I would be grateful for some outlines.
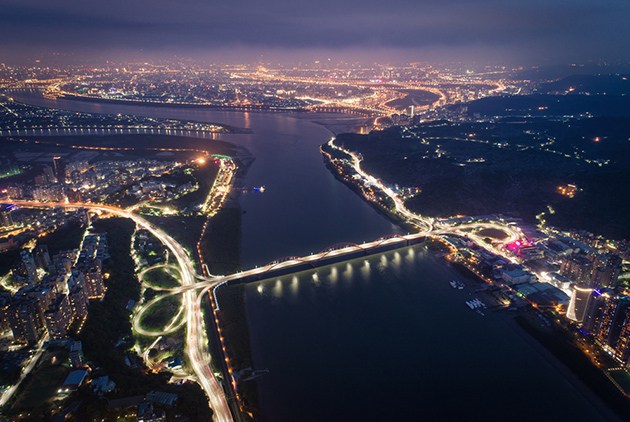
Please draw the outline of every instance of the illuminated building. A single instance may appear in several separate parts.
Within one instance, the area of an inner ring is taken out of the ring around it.
[[[44,166],[43,170],[48,184],[56,183],[57,179],[52,168],[49,166]]]
[[[36,186],[44,186],[48,185],[48,181],[46,175],[42,174],[38,175],[37,174],[34,178],[34,182]]]
[[[100,266],[93,263],[85,274],[85,283],[88,296],[90,299],[97,298],[101,298],[104,293],[104,288]]]
[[[562,259],[562,263],[560,273],[561,274],[579,283],[590,283],[592,262],[582,256],[576,256],[572,255]]]
[[[45,313],[46,326],[49,334],[52,339],[63,339],[66,335],[66,331],[72,320],[72,313],[69,301],[67,295],[63,294],[58,294],[54,301]]]
[[[51,262],[51,259],[49,254],[47,245],[40,245],[35,248],[35,261],[38,268],[41,268],[47,271]]]
[[[65,166],[62,157],[58,156],[54,156],[53,159],[53,171],[56,178],[59,183],[65,183]]]
[[[68,279],[67,284],[69,292],[69,299],[74,313],[74,317],[81,320],[87,316],[89,301],[88,292],[86,286],[84,273],[78,270],[74,270]]]
[[[600,326],[608,302],[614,294],[612,290],[602,289],[597,289],[592,292],[592,295],[588,303],[584,319],[582,323],[582,330],[589,333],[596,333]]]
[[[615,358],[623,362],[627,362],[630,355],[630,312],[626,312],[626,314],[615,350]]]
[[[4,209],[1,213],[0,211],[0,216],[2,223],[4,227],[10,227],[14,225],[11,215],[11,213],[10,209]]]
[[[21,265],[26,275],[29,280],[35,282],[40,281],[37,273],[35,261],[32,254],[27,251],[22,251],[20,255],[22,260]]]
[[[619,275],[620,275],[622,263],[622,259],[616,255],[610,254],[606,254],[604,255],[598,255],[594,261],[593,266],[594,268],[591,275],[591,286],[612,288],[616,287]]]
[[[37,319],[35,316],[36,313],[33,304],[25,300],[16,300],[11,303],[5,314],[11,328],[13,335],[15,341],[25,343],[38,341],[39,336],[39,328],[37,325]]]
[[[573,285],[571,299],[567,312],[567,318],[573,321],[580,323],[584,321],[594,289],[584,285]]]
[[[617,344],[622,328],[626,318],[626,314],[630,305],[628,298],[623,298],[615,297],[609,301],[603,315],[600,329],[597,336],[599,340],[603,345],[614,348]]]
[[[7,187],[7,195],[12,199],[20,199],[24,197],[23,188],[20,186],[12,185]]]

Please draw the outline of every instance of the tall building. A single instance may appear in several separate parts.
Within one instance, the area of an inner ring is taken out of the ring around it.
[[[597,337],[601,343],[609,348],[615,348],[622,330],[626,317],[627,312],[630,307],[630,300],[626,298],[615,297],[609,301],[604,312],[599,332]]]
[[[87,316],[88,312],[89,299],[84,287],[79,286],[75,286],[71,288],[70,287],[68,295],[74,318],[80,321],[84,320]]]
[[[34,316],[37,320],[36,322],[38,327],[43,327],[45,324],[45,313],[48,308],[54,299],[55,293],[53,290],[44,286],[34,284],[30,284],[20,289],[16,294],[14,298],[17,300],[26,300],[32,305],[35,312]]]
[[[89,268],[85,274],[85,282],[88,295],[90,299],[103,297],[104,292],[104,288],[101,270],[100,266],[92,264]]]
[[[85,286],[85,281],[84,274],[78,270],[74,270],[68,279],[67,284],[69,291],[69,298],[73,309],[74,317],[80,320],[84,319],[87,315],[88,311],[89,299],[87,290]]]
[[[626,309],[626,314],[615,350],[615,358],[623,362],[628,362],[628,358],[630,357],[630,313]]]
[[[62,157],[58,156],[54,156],[53,159],[53,171],[58,183],[62,183],[63,185],[65,182],[65,166]]]
[[[20,255],[22,260],[21,265],[23,267],[24,271],[27,275],[27,278],[31,281],[36,282],[40,280],[37,273],[35,261],[33,256],[29,251],[23,250]]]
[[[49,334],[52,339],[63,339],[66,335],[66,331],[72,320],[72,313],[67,294],[58,294],[53,302],[45,313],[46,326]]]
[[[54,170],[49,166],[45,165],[43,169],[47,182],[46,184],[50,184],[55,183],[57,182],[57,178],[54,173]]]
[[[570,279],[579,283],[590,283],[592,264],[586,257],[577,255],[570,255],[562,259],[560,274]]]
[[[6,316],[13,333],[14,341],[23,343],[36,342],[39,338],[40,331],[36,321],[37,321],[35,309],[32,304],[25,300],[14,300],[10,305],[6,311]]]
[[[0,212],[0,216],[2,223],[3,227],[10,227],[14,225],[11,214],[11,210],[6,208]]]
[[[591,300],[594,289],[584,285],[572,285],[572,294],[567,313],[567,318],[578,323],[582,324],[587,314],[589,302]]]
[[[48,251],[47,245],[40,245],[35,248],[35,256],[34,254],[36,264],[38,268],[41,268],[47,271],[49,267],[51,260],[50,255]]]
[[[600,255],[594,260],[593,269],[591,276],[591,286],[600,287],[614,288],[617,286],[618,278],[621,272],[622,260],[619,256],[615,255],[609,253],[609,254]]]
[[[609,300],[611,300],[614,295],[614,291],[607,289],[598,290],[598,289],[593,291],[592,295],[587,306],[586,314],[582,323],[582,330],[589,333],[597,334],[599,329],[601,326],[602,319]]]

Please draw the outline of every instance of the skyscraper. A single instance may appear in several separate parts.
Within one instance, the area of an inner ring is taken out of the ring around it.
[[[65,183],[65,165],[61,156],[54,156],[53,159],[53,171],[58,183]]]
[[[618,297],[610,300],[608,303],[603,316],[601,326],[598,334],[598,338],[602,344],[607,346],[610,348],[615,349],[625,321],[628,310],[630,306],[630,300],[625,297]]]
[[[21,254],[22,264],[21,264],[27,276],[30,281],[35,282],[40,281],[37,273],[35,261],[33,256],[30,252],[26,251],[22,251]]]
[[[35,260],[38,267],[43,269],[48,270],[51,260],[48,250],[47,245],[40,245],[35,248]]]
[[[573,321],[580,323],[584,321],[594,289],[584,285],[573,285],[573,290],[570,303],[567,312],[567,318]]]

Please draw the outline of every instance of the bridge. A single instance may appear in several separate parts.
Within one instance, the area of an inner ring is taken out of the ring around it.
[[[15,204],[33,207],[82,207],[131,219],[140,227],[147,230],[169,249],[177,262],[174,266],[181,274],[181,286],[170,289],[161,296],[148,303],[135,314],[133,327],[140,333],[156,337],[173,331],[185,325],[187,342],[186,352],[197,380],[208,395],[211,406],[218,421],[229,421],[240,418],[237,408],[238,397],[235,390],[236,384],[228,364],[229,358],[225,355],[226,351],[217,313],[220,309],[216,294],[218,288],[224,285],[251,282],[299,271],[400,248],[418,243],[429,237],[439,237],[446,234],[467,238],[487,249],[493,248],[469,230],[484,228],[498,228],[509,234],[501,243],[506,243],[519,238],[519,234],[509,227],[491,223],[475,223],[436,230],[430,223],[422,232],[407,235],[389,234],[370,242],[360,244],[348,242],[337,243],[325,248],[318,253],[303,257],[287,256],[273,260],[263,267],[248,270],[226,276],[204,276],[197,274],[188,253],[168,235],[141,217],[129,211],[109,206],[79,203],[45,203],[29,201],[10,201]],[[181,294],[183,299],[179,313],[183,319],[179,321],[179,316],[175,317],[163,330],[152,332],[143,330],[139,323],[141,317],[148,307],[165,297]],[[211,367],[211,358],[206,348],[206,333],[203,315],[201,311],[207,293],[210,299],[214,318],[209,318],[213,334],[220,345],[224,354],[218,363],[221,367],[227,384],[218,381]]]

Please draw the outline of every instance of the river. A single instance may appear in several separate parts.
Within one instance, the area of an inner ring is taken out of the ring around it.
[[[44,98],[35,90],[15,90],[10,93],[17,100],[36,105],[82,112],[121,114],[132,114],[149,117],[168,118],[221,123],[241,128],[249,128],[254,133],[236,134],[220,134],[215,138],[246,147],[256,158],[247,173],[246,186],[266,186],[265,193],[248,193],[240,196],[239,202],[244,212],[242,222],[242,262],[245,269],[263,265],[283,256],[302,256],[318,252],[336,243],[372,241],[383,235],[403,232],[336,180],[325,167],[318,147],[331,138],[332,134],[324,127],[302,118],[295,118],[287,113],[247,113],[188,108],[153,107],[76,101]]]
[[[269,373],[258,378],[261,408],[265,419],[274,422],[344,421],[527,420],[605,420],[599,413],[547,360],[505,322],[501,315],[488,311],[484,317],[468,309],[463,302],[470,299],[467,291],[452,290],[447,281],[461,276],[422,247],[416,246],[248,285],[245,293],[255,369],[269,368]],[[331,176],[325,167],[317,147],[332,136],[328,130],[305,119],[278,113],[250,113],[106,104],[46,99],[25,91],[14,98],[38,105],[88,112],[133,114],[220,123],[253,129],[251,134],[218,135],[220,139],[246,147],[256,158],[247,174],[247,186],[267,186],[264,194],[242,194],[239,201],[243,210],[243,263],[245,268],[261,265],[281,256],[310,254],[335,243],[367,241],[400,230]]]

